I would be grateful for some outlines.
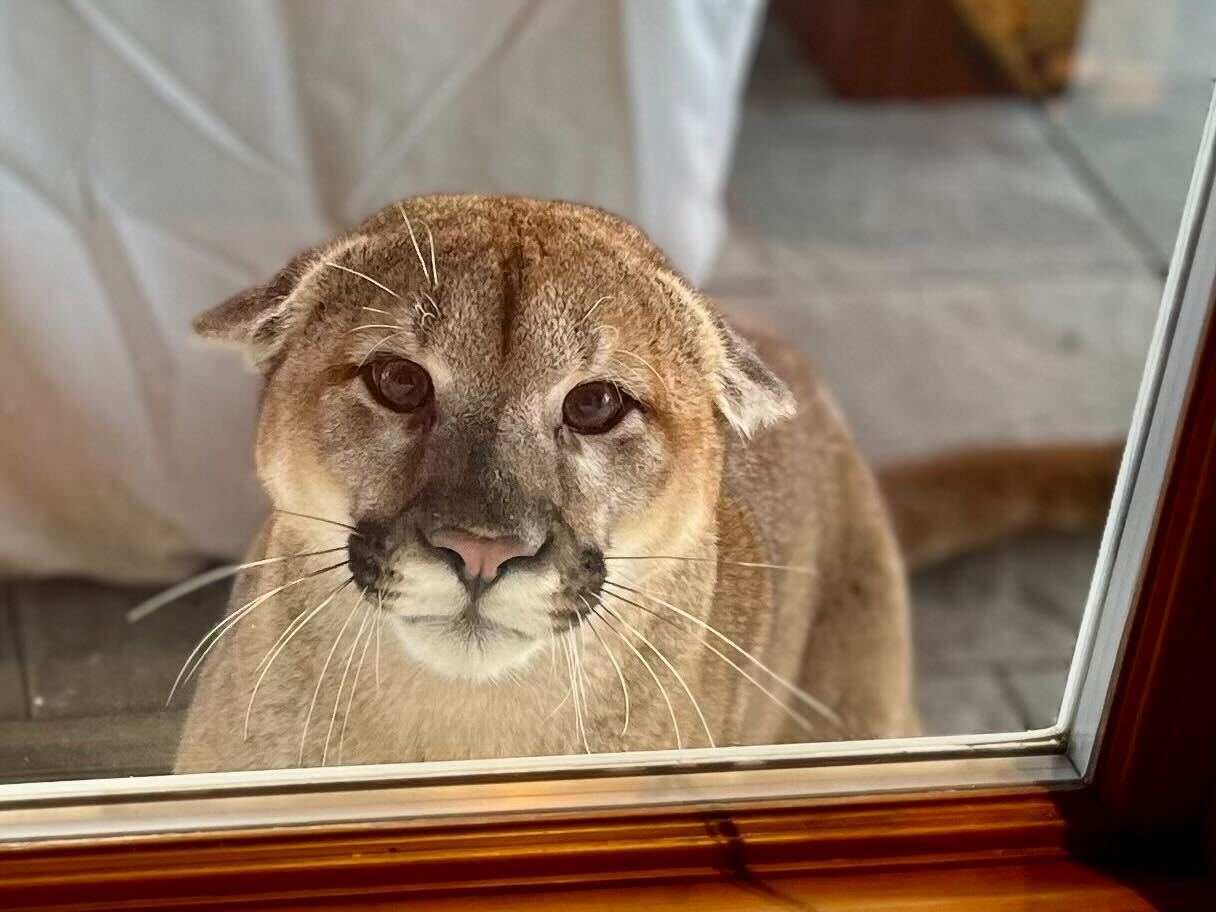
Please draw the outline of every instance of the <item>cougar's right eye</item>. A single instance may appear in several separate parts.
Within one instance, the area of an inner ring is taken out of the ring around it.
[[[563,403],[563,419],[565,424],[579,434],[592,435],[604,433],[617,425],[637,404],[634,400],[623,393],[616,385],[606,381],[592,381],[578,386],[569,392]]]
[[[414,412],[428,405],[433,400],[433,388],[430,376],[420,365],[406,359],[384,359],[371,362],[361,369],[361,374],[370,393],[381,404],[395,412],[402,413]]]

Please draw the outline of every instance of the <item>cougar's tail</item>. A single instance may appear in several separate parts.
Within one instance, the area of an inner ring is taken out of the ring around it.
[[[900,545],[909,568],[915,568],[986,546],[1019,533],[1037,530],[1081,531],[1102,529],[1107,514],[1123,449],[1123,442],[1072,446],[1014,447],[954,452],[879,470],[879,482],[892,515]]]

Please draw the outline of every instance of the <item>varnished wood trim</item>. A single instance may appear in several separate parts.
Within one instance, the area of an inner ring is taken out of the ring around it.
[[[1020,860],[997,865],[981,864],[871,872],[860,878],[849,871],[760,882],[723,878],[714,881],[520,892],[489,897],[480,895],[428,898],[416,904],[375,903],[377,909],[425,908],[428,912],[483,912],[488,909],[536,912],[610,912],[614,910],[662,910],[666,912],[788,912],[793,909],[820,912],[1008,912],[1155,912],[1162,909],[1211,912],[1211,882],[1201,876],[1142,871],[1118,877],[1071,862],[1056,860],[1032,861]],[[372,904],[328,901],[323,908],[335,912],[372,908]],[[268,912],[297,911],[299,906],[277,904],[263,908]]]
[[[753,880],[796,873],[863,872],[878,869],[1067,858],[1079,843],[1102,839],[1101,812],[1080,792],[1029,789],[1015,792],[970,793],[807,802],[800,806],[657,814],[567,816],[535,821],[473,822],[426,828],[357,827],[218,834],[201,837],[137,837],[90,844],[32,847],[0,857],[0,909],[47,908],[59,909],[220,907],[234,900],[287,903],[323,897],[342,899],[649,881],[713,879]]]
[[[1198,831],[1216,793],[1216,651],[1216,321],[1209,317],[1162,497],[1127,638],[1128,644],[1098,757],[1094,780],[1102,799],[1125,825],[1149,833],[1187,829]]]

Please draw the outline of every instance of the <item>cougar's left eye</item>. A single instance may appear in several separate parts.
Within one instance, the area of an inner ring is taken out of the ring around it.
[[[604,381],[594,381],[579,385],[568,393],[563,404],[563,418],[566,425],[576,432],[582,434],[598,434],[606,432],[619,423],[637,405],[634,400],[620,391],[614,384]]]
[[[419,365],[406,359],[386,359],[374,361],[364,366],[361,371],[364,382],[374,398],[381,404],[396,412],[403,413],[417,411],[430,403],[433,397],[433,388],[429,374]]]

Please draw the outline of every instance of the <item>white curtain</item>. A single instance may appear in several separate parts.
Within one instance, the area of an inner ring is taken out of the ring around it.
[[[441,4],[387,0],[213,0],[209,2],[0,0],[0,575],[76,574],[119,580],[159,580],[180,576],[203,558],[240,554],[266,509],[251,467],[256,384],[231,356],[200,348],[187,331],[191,316],[269,274],[287,257],[405,194],[450,190],[516,193],[590,201],[638,221],[696,281],[711,264],[722,229],[721,192],[761,0],[450,0]]]

